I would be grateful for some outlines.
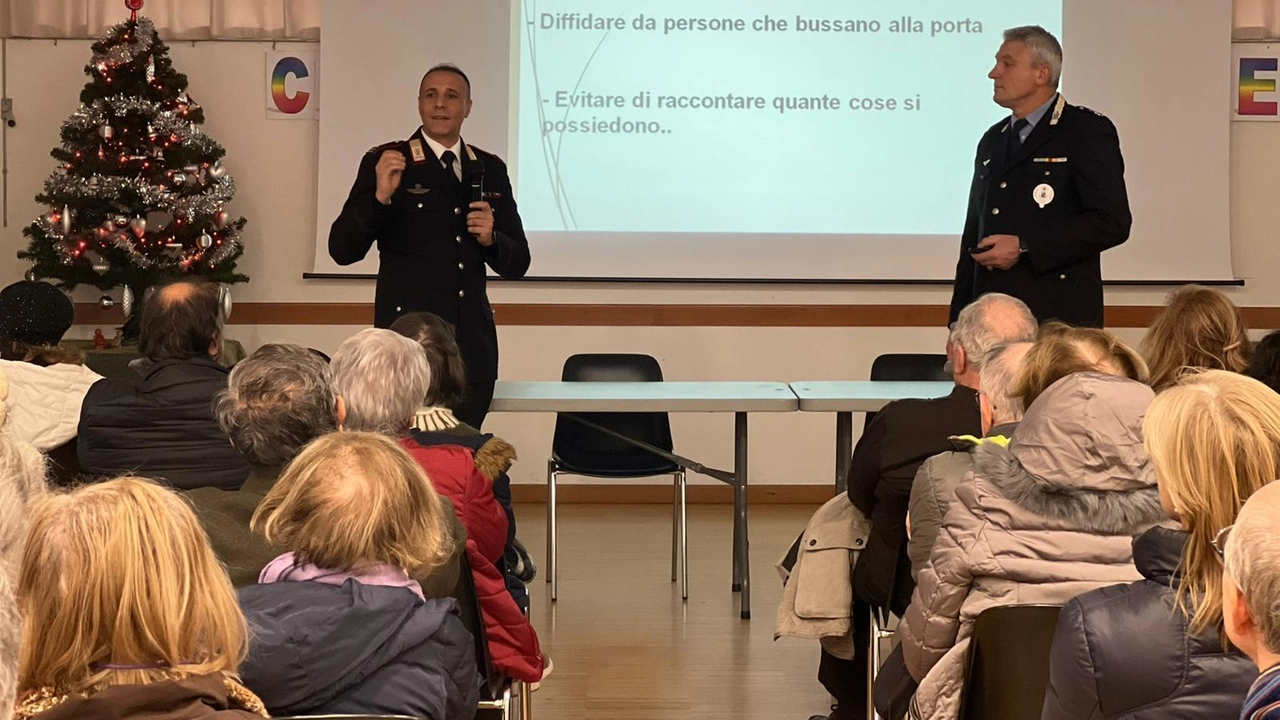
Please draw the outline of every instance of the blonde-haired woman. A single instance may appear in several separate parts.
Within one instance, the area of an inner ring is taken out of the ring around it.
[[[35,509],[22,561],[17,596],[24,622],[19,677],[19,698],[15,717],[59,720],[74,718],[220,720],[266,716],[261,701],[233,677],[245,655],[246,627],[227,575],[214,556],[204,532],[188,505],[175,493],[145,479],[127,477],[45,498]]]
[[[1196,285],[1188,285],[1172,293],[1165,306],[1152,324],[1141,345],[1151,370],[1151,384],[1157,393],[1169,387],[1188,369],[1214,369],[1240,373],[1249,365],[1251,347],[1245,324],[1239,310],[1226,295],[1216,290]]]
[[[1019,399],[1024,407],[1029,407],[1051,386],[1059,380],[1073,373],[1095,372],[1147,383],[1150,375],[1147,364],[1139,353],[1112,333],[1101,329],[1075,327],[1051,321],[1042,326],[1039,338],[1023,359],[1022,368],[1010,391],[1010,396]]]
[[[1134,540],[1134,560],[1144,579],[1133,584],[1108,587],[1079,596],[1064,607],[1054,641],[1050,680],[1043,720],[1098,718],[1236,717],[1257,671],[1246,657],[1227,647],[1222,626],[1222,568],[1214,540],[1222,528],[1232,525],[1244,502],[1257,490],[1280,476],[1280,396],[1256,380],[1222,370],[1189,375],[1154,399],[1144,423],[1145,443],[1154,464],[1163,508],[1180,529],[1154,527]]]
[[[473,637],[461,621],[455,599],[426,599],[417,580],[445,564],[454,544],[438,496],[422,469],[395,441],[375,433],[345,432],[323,436],[306,447],[289,465],[255,512],[251,526],[273,546],[289,550],[263,568],[258,584],[240,589],[240,601],[254,634],[253,648],[243,670],[246,684],[260,694],[272,713],[280,715],[331,714],[390,714],[448,720],[474,717],[479,693]]]

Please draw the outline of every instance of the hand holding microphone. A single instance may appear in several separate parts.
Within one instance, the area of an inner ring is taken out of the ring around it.
[[[482,164],[474,163],[468,167],[466,177],[470,200],[469,206],[471,210],[467,216],[467,229],[483,247],[490,247],[493,243],[494,220],[492,206],[483,199],[483,180],[484,170]]]

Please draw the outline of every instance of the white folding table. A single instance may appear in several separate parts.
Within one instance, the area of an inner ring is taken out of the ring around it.
[[[771,382],[599,382],[501,381],[496,383],[490,412],[732,412],[735,416],[733,485],[734,491],[733,565],[733,590],[741,592],[740,616],[744,619],[750,619],[750,577],[747,492],[748,482],[748,414],[754,412],[792,412],[799,408],[797,397],[787,384]]]
[[[876,412],[892,401],[909,398],[936,398],[945,396],[953,390],[955,384],[948,382],[889,381],[796,381],[789,384],[799,401],[799,410],[807,412],[836,412],[836,436],[835,489],[837,494],[845,491],[848,472],[852,454],[852,439],[853,433],[852,416],[853,412]]]

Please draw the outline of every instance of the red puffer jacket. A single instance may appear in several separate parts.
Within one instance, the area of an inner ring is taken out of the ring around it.
[[[468,535],[466,552],[474,577],[494,667],[509,676],[527,682],[536,682],[542,678],[544,662],[536,633],[507,590],[499,565],[507,538],[508,521],[504,510],[495,497],[490,482],[476,466],[472,452],[466,448],[454,445],[425,446],[410,438],[403,438],[402,445],[426,472],[437,492],[449,498]]]

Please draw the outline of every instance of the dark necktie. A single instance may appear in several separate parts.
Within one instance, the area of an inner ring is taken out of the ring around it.
[[[457,176],[454,171],[454,163],[456,159],[456,155],[451,150],[446,150],[441,156],[440,160],[446,172],[450,188],[456,188],[459,183]]]
[[[1006,158],[1011,161],[1022,145],[1022,131],[1030,124],[1029,120],[1025,118],[1015,120],[1009,135],[1007,149]]]

